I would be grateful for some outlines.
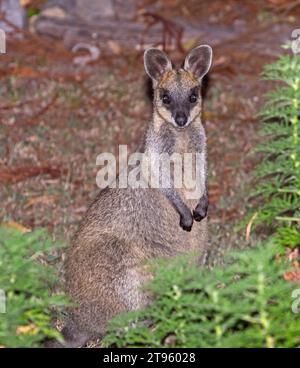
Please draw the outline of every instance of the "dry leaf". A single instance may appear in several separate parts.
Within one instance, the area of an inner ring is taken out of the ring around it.
[[[58,167],[46,166],[28,166],[12,167],[8,167],[4,165],[0,165],[0,184],[4,184],[15,183],[19,182],[31,177],[37,176],[43,174],[49,174],[52,178],[56,178],[60,176],[61,171]]]
[[[111,40],[110,39],[107,43],[107,45],[113,53],[113,54],[118,55],[120,55],[122,50],[122,49],[119,43],[115,41]]]
[[[2,224],[1,226],[8,228],[12,228],[17,230],[21,232],[22,233],[26,233],[31,232],[31,229],[28,228],[18,223],[13,221],[9,221]]]
[[[47,8],[42,11],[41,14],[43,16],[51,18],[65,19],[67,17],[67,13],[60,7],[59,6],[55,6],[53,7]]]
[[[29,0],[20,0],[20,3],[22,7],[26,7],[32,4],[30,3],[33,1]]]
[[[213,119],[217,117],[216,114],[215,114],[211,111],[207,111],[209,110],[203,112],[203,116],[205,120],[209,120]]]
[[[36,335],[39,331],[35,324],[31,324],[29,325],[21,326],[17,327],[16,334],[19,335],[23,334],[30,335]]]
[[[300,271],[298,270],[296,271],[288,271],[284,273],[283,278],[287,281],[295,281],[299,282],[300,280]]]
[[[286,257],[288,261],[297,260],[299,257],[299,252],[298,248],[297,248],[293,250],[289,249],[287,251]]]
[[[19,77],[30,78],[36,78],[41,76],[41,73],[40,73],[36,70],[30,67],[24,66],[17,66],[19,67],[15,67],[13,70],[9,71],[12,72],[10,73]]]
[[[191,49],[196,45],[199,43],[199,37],[190,37],[190,38],[184,41],[183,43],[183,47],[185,51],[189,51]]]
[[[286,4],[291,3],[292,0],[268,0],[271,4],[276,5],[282,5]]]
[[[29,208],[30,207],[38,204],[49,205],[54,203],[56,199],[56,197],[54,196],[49,196],[45,195],[43,196],[39,196],[31,198],[28,200],[25,206],[25,208]]]

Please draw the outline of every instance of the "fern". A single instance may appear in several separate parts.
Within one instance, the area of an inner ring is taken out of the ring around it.
[[[16,230],[0,227],[0,285],[2,300],[2,309],[0,315],[0,345],[7,347],[37,347],[47,338],[61,339],[59,332],[51,326],[51,313],[53,308],[59,310],[68,303],[63,295],[51,295],[51,287],[57,283],[57,278],[52,268],[46,265],[39,260],[43,255],[51,249],[53,249],[53,245],[42,230],[24,234]]]
[[[262,161],[255,172],[259,184],[251,194],[261,200],[254,223],[255,226],[266,224],[273,228],[277,243],[283,246],[296,247],[300,245],[300,119],[300,56],[287,56],[282,57],[276,62],[265,67],[263,77],[267,80],[279,81],[281,85],[267,94],[267,101],[261,113],[264,125],[260,133],[265,143],[259,145],[256,150],[262,157]]]
[[[155,266],[155,278],[148,287],[154,298],[154,302],[146,309],[117,317],[111,324],[109,331],[104,341],[105,346],[114,345],[118,347],[185,347],[300,347],[300,318],[292,312],[291,307],[293,300],[291,295],[295,285],[284,280],[283,275],[287,268],[287,264],[283,261],[279,262],[275,261],[275,255],[278,250],[275,244],[271,242],[247,251],[232,253],[228,256],[229,265],[223,268],[218,267],[211,271],[190,265],[189,259],[181,258],[170,261],[164,261],[160,264]]]

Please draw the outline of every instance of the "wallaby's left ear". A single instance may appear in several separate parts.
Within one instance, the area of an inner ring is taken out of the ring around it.
[[[191,72],[197,79],[201,80],[208,71],[209,71],[212,61],[212,48],[208,45],[202,45],[196,47],[190,51],[188,55],[186,56],[184,64],[184,69]]]

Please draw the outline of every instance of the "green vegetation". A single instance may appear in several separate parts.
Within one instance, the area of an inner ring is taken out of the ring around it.
[[[52,338],[61,339],[60,334],[56,329],[51,327],[51,313],[54,309],[59,310],[66,305],[65,297],[60,295],[51,295],[51,289],[57,282],[57,278],[52,268],[45,264],[44,256],[49,250],[53,251],[53,245],[47,238],[44,232],[41,230],[25,234],[15,229],[0,227],[0,283],[2,308],[1,312],[4,312],[5,306],[5,313],[0,313],[0,345],[7,347],[37,347],[47,338]]]
[[[274,259],[277,249],[272,242],[247,251],[230,254],[227,260],[229,264],[227,267],[217,267],[212,271],[190,265],[188,259],[177,259],[171,262],[167,261],[155,267],[155,278],[148,287],[154,297],[154,302],[146,309],[118,317],[111,324],[109,332],[105,339],[105,344],[120,347],[294,347],[300,345],[300,317],[292,312],[291,307],[293,300],[291,294],[296,284],[286,282],[282,277],[287,266],[285,261],[277,262]]]
[[[264,76],[265,80],[272,80],[281,82],[280,86],[267,94],[267,101],[262,111],[262,116],[265,123],[261,131],[263,142],[256,150],[263,157],[262,162],[257,168],[254,174],[258,181],[258,185],[253,195],[259,199],[259,206],[255,215],[254,225],[268,225],[275,234],[275,241],[283,247],[295,248],[300,245],[300,123],[299,119],[300,111],[300,57],[296,56],[283,56],[276,62],[265,67]]]

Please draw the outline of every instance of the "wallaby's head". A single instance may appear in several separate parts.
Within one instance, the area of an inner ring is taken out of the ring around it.
[[[172,124],[177,128],[181,129],[187,126],[195,120],[201,114],[201,81],[210,68],[212,60],[212,50],[210,46],[206,45],[201,45],[191,50],[185,59],[183,67],[177,70],[172,68],[172,64],[167,55],[159,49],[151,48],[145,51],[144,56],[144,60],[145,70],[152,80],[154,89],[154,108],[159,115],[164,121]]]

